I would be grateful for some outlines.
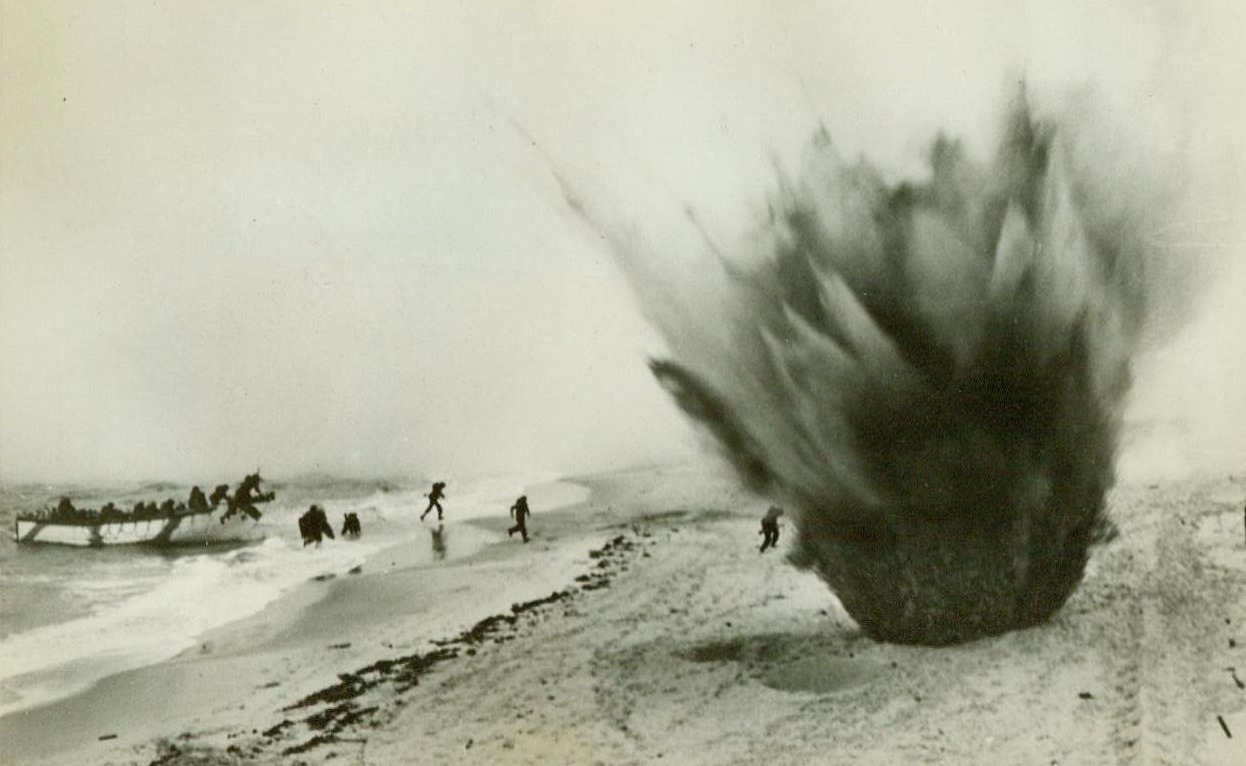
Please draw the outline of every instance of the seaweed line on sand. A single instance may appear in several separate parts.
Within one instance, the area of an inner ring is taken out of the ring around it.
[[[347,741],[346,732],[358,734],[379,726],[404,703],[400,696],[419,684],[420,678],[441,664],[465,654],[472,656],[490,643],[498,644],[513,640],[519,627],[550,605],[576,597],[580,593],[608,587],[626,559],[633,557],[642,546],[651,542],[648,532],[633,524],[634,541],[621,533],[587,554],[594,563],[589,571],[575,578],[575,584],[534,600],[513,604],[509,612],[486,617],[452,638],[431,641],[436,649],[378,661],[350,673],[338,674],[338,682],[319,690],[281,709],[285,713],[313,711],[300,718],[285,717],[257,737],[239,732],[229,738],[252,738],[246,746],[235,742],[223,751],[204,746],[178,746],[166,740],[157,741],[157,756],[149,766],[185,766],[189,764],[251,762],[268,757],[284,759],[331,743]],[[383,687],[391,693],[363,704],[360,698]]]

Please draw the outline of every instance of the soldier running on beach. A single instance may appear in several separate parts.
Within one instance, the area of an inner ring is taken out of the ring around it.
[[[526,495],[519,497],[510,509],[511,516],[515,518],[516,524],[508,530],[508,537],[512,536],[516,532],[520,532],[524,543],[530,542],[526,527],[526,520],[531,514],[527,501]]]
[[[771,506],[761,521],[761,529],[760,534],[764,535],[763,542],[759,551],[763,553],[768,549],[776,546],[779,538],[779,532],[778,519],[783,514],[783,510],[776,506]]]
[[[445,482],[437,482],[432,485],[431,492],[427,494],[429,501],[429,505],[421,515],[420,519],[421,521],[436,507],[438,521],[443,519],[443,510],[439,500],[445,496],[444,493]]]

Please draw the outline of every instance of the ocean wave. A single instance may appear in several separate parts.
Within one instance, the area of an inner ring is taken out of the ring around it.
[[[172,657],[195,645],[197,638],[210,630],[255,614],[297,584],[324,573],[344,572],[381,547],[381,543],[300,549],[277,537],[270,537],[256,546],[234,550],[222,555],[205,554],[174,559],[167,574],[155,588],[133,583],[73,583],[73,588],[102,590],[142,587],[142,591],[117,601],[100,602],[87,616],[9,636],[0,641],[0,655],[6,659],[0,667],[0,684],[6,691],[0,714],[22,709],[72,691],[107,675]],[[51,670],[71,668],[61,689],[47,680]]]
[[[255,614],[298,585],[324,574],[343,574],[383,548],[419,539],[421,550],[427,543],[427,531],[418,518],[426,506],[427,484],[398,486],[389,482],[328,480],[313,486],[286,484],[256,527],[265,537],[261,542],[231,547],[159,550],[137,546],[118,546],[95,550],[33,550],[19,559],[20,568],[6,567],[0,582],[6,589],[45,593],[12,606],[10,613],[21,618],[20,609],[58,610],[64,616],[54,623],[42,618],[0,639],[0,715],[29,708],[72,694],[109,675],[168,659],[192,647],[207,632]],[[554,476],[516,475],[458,482],[449,477],[446,519],[454,521],[494,514],[504,516],[516,496],[548,483]],[[297,517],[313,502],[324,506],[336,532],[345,513],[359,514],[365,534],[357,540],[332,540],[319,547],[304,547],[298,534]],[[459,536],[456,551],[461,555],[480,541]],[[549,500],[571,498],[575,491],[551,492]]]

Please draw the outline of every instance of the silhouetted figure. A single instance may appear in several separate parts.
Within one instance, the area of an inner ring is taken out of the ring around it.
[[[68,521],[77,519],[79,512],[68,497],[61,497],[54,513],[54,518]]]
[[[228,498],[229,484],[222,484],[216,486],[209,499],[210,508],[214,510],[217,507]]]
[[[159,515],[167,517],[168,516],[172,516],[175,512],[175,501],[171,498],[166,500],[158,507]]]
[[[316,505],[312,505],[298,520],[299,531],[305,546],[314,542],[319,547],[324,536],[334,540],[334,534],[323,509]]]
[[[519,497],[510,509],[510,513],[517,523],[508,530],[508,537],[512,536],[516,532],[520,532],[524,543],[528,543],[529,539],[526,527],[526,519],[531,515],[526,496],[526,495]]]
[[[198,485],[192,487],[187,504],[191,513],[198,513],[207,512],[209,508],[208,500]]]
[[[236,514],[243,513],[252,519],[257,521],[263,516],[255,506],[257,504],[271,501],[275,496],[274,492],[263,493],[259,492],[259,485],[263,481],[258,471],[245,477],[232,497],[227,497],[228,509],[221,517],[221,524]]]
[[[124,521],[124,513],[115,507],[115,503],[110,501],[103,506],[100,510],[100,519],[105,522],[120,521]]]
[[[351,536],[352,537],[359,537],[361,534],[361,525],[357,513],[352,512],[344,514],[344,521],[341,533],[343,537]]]
[[[760,551],[764,553],[767,549],[775,546],[779,539],[779,532],[778,519],[783,514],[783,510],[776,506],[771,506],[761,521],[761,529],[760,533],[764,536]]]
[[[240,483],[233,496],[236,504],[251,504],[254,499],[253,492],[257,492],[261,479],[258,473],[245,476],[243,481]]]
[[[427,495],[429,500],[429,504],[425,511],[420,515],[421,522],[435,507],[437,511],[437,517],[439,521],[443,519],[443,509],[439,502],[441,498],[445,497],[444,492],[445,482],[437,482],[432,485],[431,491]]]

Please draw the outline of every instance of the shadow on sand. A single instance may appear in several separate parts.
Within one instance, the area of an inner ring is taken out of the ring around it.
[[[848,648],[844,636],[822,635],[762,634],[701,643],[675,652],[676,657],[696,663],[738,663],[744,672],[766,686],[780,691],[828,694],[862,686],[871,682],[883,672],[883,666],[871,660],[856,658]]]

